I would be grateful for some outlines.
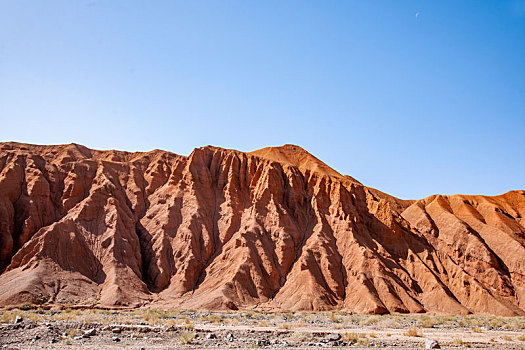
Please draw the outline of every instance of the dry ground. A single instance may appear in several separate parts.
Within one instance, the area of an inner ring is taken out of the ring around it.
[[[443,349],[471,348],[476,349],[525,349],[525,317],[508,318],[472,316],[392,315],[375,316],[355,315],[335,312],[319,313],[262,313],[250,311],[226,312],[213,312],[190,310],[174,310],[140,309],[136,310],[64,309],[55,311],[36,309],[26,306],[28,310],[16,309],[0,311],[0,347],[6,349],[114,349],[121,348],[136,349],[215,348],[219,349],[234,348],[271,348],[312,349],[320,347],[363,349],[375,348],[392,349],[424,349],[426,339],[436,339]]]

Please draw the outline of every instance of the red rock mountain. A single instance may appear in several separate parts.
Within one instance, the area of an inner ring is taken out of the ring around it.
[[[506,315],[525,315],[525,191],[514,191],[498,196],[437,195],[417,201],[401,200],[365,186],[349,176],[343,176],[298,146],[271,147],[248,153],[207,146],[196,149],[187,157],[159,150],[143,153],[92,150],[79,145],[41,146],[4,142],[0,148],[0,307],[24,303],[77,304],[107,306],[143,306],[222,309],[253,308],[261,310],[342,310],[359,313],[426,312],[461,314],[472,313]]]

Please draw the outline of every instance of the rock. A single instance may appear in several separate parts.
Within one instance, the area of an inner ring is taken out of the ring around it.
[[[262,346],[260,347],[269,346],[271,345],[269,340],[265,339],[260,339],[256,340],[255,344],[257,345],[255,346]]]
[[[331,342],[337,341],[341,339],[341,335],[338,333],[332,333],[330,334],[325,338],[329,341],[333,341]]]
[[[215,333],[209,333],[206,335],[206,339],[217,339],[217,337]]]
[[[21,323],[23,322],[23,318],[19,315],[18,314],[15,318],[15,319],[14,323],[17,324]]]
[[[336,346],[342,346],[344,345],[344,341],[343,343],[340,339],[339,341],[334,341],[329,343],[330,345],[335,347]],[[371,343],[370,346],[374,346],[375,345]]]
[[[235,338],[234,337],[232,333],[228,333],[226,337],[227,340],[231,342],[233,342]]]
[[[112,341],[116,342],[120,342],[121,340],[119,337],[115,336],[113,338],[112,336]]]
[[[74,336],[73,340],[74,339],[75,340],[79,340],[83,338],[82,336]]]
[[[88,338],[92,336],[96,335],[96,329],[94,328],[92,328],[84,331],[82,336],[85,338]]]
[[[112,328],[111,332],[112,331],[114,333],[121,333],[121,328],[118,327]]]
[[[426,339],[425,342],[425,349],[439,349],[441,348],[439,344],[436,340],[430,339]]]
[[[269,346],[270,345],[273,347],[285,347],[289,346],[288,342],[284,340],[278,339],[273,339],[273,340],[269,342]]]

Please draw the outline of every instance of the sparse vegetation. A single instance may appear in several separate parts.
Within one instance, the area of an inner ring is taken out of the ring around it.
[[[266,320],[262,320],[256,325],[259,327],[268,327],[269,325],[267,321]]]
[[[343,333],[342,335],[341,333],[342,340],[350,344],[357,344],[362,338],[366,338],[366,336],[365,334],[355,333]]]
[[[412,327],[407,330],[407,331],[403,333],[403,335],[411,337],[420,337],[422,336],[419,330],[415,327]]]
[[[432,328],[436,325],[438,324],[437,320],[433,318],[431,318],[425,317],[427,318],[423,318],[421,322],[421,327],[426,328]]]
[[[216,324],[220,324],[222,320],[220,316],[216,314],[210,314],[210,315],[203,317],[203,321],[206,322]]]
[[[147,309],[143,314],[142,318],[143,316],[144,321],[148,322],[149,325],[153,325],[158,324],[161,319],[166,319],[170,316],[169,315],[166,311],[158,309]]]
[[[292,339],[298,342],[309,342],[313,340],[314,338],[312,333],[308,332],[294,332],[292,335]]]
[[[23,310],[34,310],[38,308],[38,306],[32,303],[27,302],[23,304],[19,306],[18,305],[18,309]]]
[[[466,348],[470,348],[471,346],[471,344],[463,341],[464,340],[460,338],[456,338],[452,343],[458,346],[464,347]]]
[[[490,320],[489,325],[490,327],[494,328],[498,328],[502,327],[504,323],[502,319],[500,318],[494,318]]]
[[[280,329],[289,329],[293,326],[289,323],[281,323],[279,326]]]
[[[342,322],[340,320],[334,312],[330,312],[332,313],[329,313],[329,320],[334,323],[337,323]]]
[[[187,317],[185,317],[184,320],[184,328],[189,330],[194,329],[194,326],[191,320]]]
[[[15,320],[16,314],[15,312],[11,311],[4,311],[2,314],[2,319],[1,317],[2,323],[11,323]]]
[[[67,335],[68,337],[72,338],[81,334],[80,330],[75,328],[72,328],[68,330]]]
[[[372,316],[374,317],[370,317],[366,318],[359,323],[362,325],[368,326],[373,325],[379,323],[381,320],[381,318],[376,316]]]
[[[178,342],[181,344],[189,344],[195,339],[196,335],[196,333],[194,332],[183,332],[179,335],[178,340]]]
[[[212,325],[232,327],[239,326],[252,326],[257,332],[257,327],[268,327],[269,331],[302,328],[294,332],[282,332],[281,336],[292,344],[317,343],[325,336],[307,330],[311,327],[325,329],[332,333],[341,332],[342,341],[351,345],[366,347],[378,340],[385,342],[400,342],[398,338],[392,340],[393,335],[402,334],[406,337],[400,344],[421,344],[421,340],[412,339],[423,336],[424,328],[434,327],[434,332],[446,333],[448,329],[454,329],[461,320],[465,326],[464,334],[485,333],[484,327],[491,329],[489,324],[500,324],[499,330],[494,328],[490,332],[496,332],[494,336],[499,342],[493,339],[483,338],[485,343],[497,346],[511,342],[525,342],[525,334],[521,331],[523,318],[512,318],[473,316],[466,317],[454,316],[402,315],[398,314],[377,316],[357,315],[346,315],[339,313],[283,313],[267,314],[250,311],[226,312],[186,311],[147,309],[118,311],[114,310],[84,309],[65,308],[59,312],[39,309],[20,310],[16,309],[0,311],[0,318],[3,324],[13,324],[17,315],[21,316],[24,322],[54,322],[68,327],[61,330],[57,339],[65,346],[68,341],[75,346],[86,329],[96,327],[100,330],[105,325],[110,326],[105,330],[111,335],[110,329],[116,325],[139,325],[152,328],[159,336],[181,345],[194,343],[197,338],[207,346],[206,339],[198,335],[198,329]],[[458,337],[449,343],[449,346],[466,348],[472,345]],[[133,339],[143,339],[139,333],[135,333],[135,337],[122,337],[121,345],[133,345]],[[224,346],[235,345],[243,341],[236,337],[236,341],[223,343]],[[363,327],[364,332],[358,333],[347,330]],[[257,346],[257,342],[252,341],[248,343]],[[219,335],[218,341],[225,338]],[[343,328],[347,331],[336,331]]]
[[[358,346],[369,346],[370,342],[369,339],[365,338],[361,338],[357,343]]]

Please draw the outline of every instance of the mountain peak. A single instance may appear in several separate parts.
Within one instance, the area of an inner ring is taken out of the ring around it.
[[[270,147],[266,147],[255,151],[249,152],[250,154],[282,163],[289,164],[298,168],[302,171],[310,170],[321,174],[338,178],[344,178],[341,174],[320,160],[298,145],[286,144],[282,146]]]

